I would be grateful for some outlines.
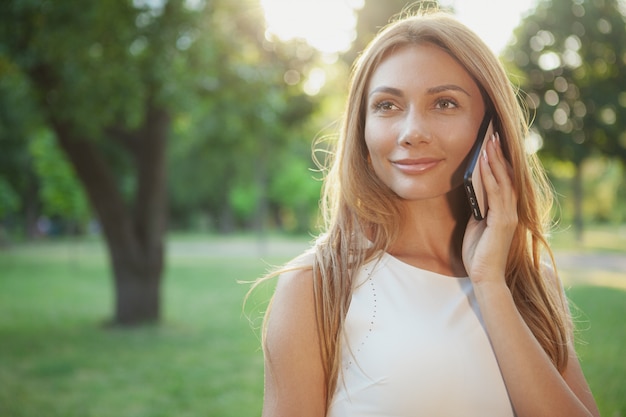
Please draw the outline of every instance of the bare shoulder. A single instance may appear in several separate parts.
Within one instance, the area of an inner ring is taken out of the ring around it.
[[[264,416],[304,415],[301,410],[307,410],[307,416],[323,415],[325,404],[324,372],[321,360],[320,343],[315,312],[315,303],[312,267],[301,266],[297,269],[284,273],[279,277],[267,322],[265,338],[265,383]]]
[[[271,321],[267,324],[278,323],[289,323],[293,319],[309,319],[308,314],[314,312],[313,258],[308,256],[304,255],[293,260],[287,264],[283,273],[279,276],[271,306],[271,310],[269,316]]]
[[[279,276],[271,306],[268,325],[282,323],[286,324],[294,320],[309,319],[308,314],[314,311],[314,294],[313,275],[312,268],[303,267],[300,269],[293,270],[283,273]]]
[[[315,303],[313,279],[313,273],[311,268],[304,268],[283,273],[278,280],[268,316],[266,331],[266,355],[271,359],[282,357],[286,354],[295,356],[299,350],[292,349],[315,344],[318,340],[315,312]]]

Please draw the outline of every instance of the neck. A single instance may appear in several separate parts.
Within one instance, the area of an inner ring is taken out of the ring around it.
[[[465,229],[469,215],[468,206],[462,189],[457,189],[440,198],[420,201],[403,201],[404,219],[400,234],[389,250],[390,254],[408,263],[418,267],[451,276],[467,276],[466,272],[462,262],[461,249]]]

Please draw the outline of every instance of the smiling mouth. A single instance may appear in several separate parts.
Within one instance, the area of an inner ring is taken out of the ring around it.
[[[393,165],[403,172],[408,173],[422,173],[431,170],[442,161],[439,159],[423,158],[425,159],[405,159],[401,160],[391,161]]]

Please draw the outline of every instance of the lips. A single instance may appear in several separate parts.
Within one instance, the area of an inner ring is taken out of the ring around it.
[[[412,159],[408,158],[406,159],[392,160],[391,163],[397,168],[403,172],[411,174],[412,173],[417,174],[425,172],[430,170],[436,167],[441,161],[441,159],[433,158],[422,158]]]

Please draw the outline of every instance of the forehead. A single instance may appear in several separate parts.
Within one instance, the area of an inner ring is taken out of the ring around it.
[[[450,84],[457,84],[475,93],[480,94],[478,86],[471,75],[459,62],[443,49],[431,43],[422,43],[403,46],[387,53],[373,71],[368,84],[368,92],[382,84],[399,87],[406,86],[419,89],[426,89],[437,85]]]

